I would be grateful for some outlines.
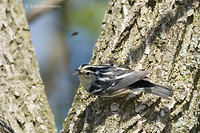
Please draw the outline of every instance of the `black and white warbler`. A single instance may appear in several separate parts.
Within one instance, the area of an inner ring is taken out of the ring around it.
[[[149,71],[135,71],[128,69],[117,67],[106,65],[101,65],[97,66],[85,64],[82,64],[76,71],[76,73],[79,77],[81,83],[84,89],[85,89],[92,94],[93,94],[104,97],[111,97],[129,93],[131,93],[135,91],[141,90],[145,92],[151,93],[164,98],[168,98],[172,97],[172,88],[167,86],[164,86],[152,83],[152,82],[145,80],[146,76],[151,72]]]

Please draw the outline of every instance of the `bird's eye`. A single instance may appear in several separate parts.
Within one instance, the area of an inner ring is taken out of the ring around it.
[[[86,76],[89,76],[91,74],[88,72],[86,72]]]

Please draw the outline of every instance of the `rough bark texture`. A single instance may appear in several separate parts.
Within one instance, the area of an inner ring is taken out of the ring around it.
[[[173,99],[169,100],[163,100],[153,95],[140,93],[136,95],[130,95],[118,98],[102,98],[89,95],[85,90],[79,88],[76,95],[72,106],[64,123],[62,132],[70,133],[87,132],[125,133],[142,132],[171,132],[175,133],[188,132],[197,132],[199,129],[199,100],[200,80],[199,82],[200,68],[200,4],[198,0],[186,0],[178,1],[172,0],[160,1],[148,0],[144,1],[120,0],[110,0],[107,11],[102,23],[102,30],[99,38],[94,48],[91,64],[103,64],[108,63],[132,69],[149,69],[154,72],[149,76],[153,82],[165,85],[172,85],[174,89]]]
[[[23,8],[21,0],[1,0],[0,3],[0,120],[0,132],[13,132],[13,130],[17,133],[33,133],[50,132],[55,133],[56,131],[54,120],[48,104],[48,102],[44,92],[44,86],[39,73],[38,63],[37,62],[32,44],[28,25],[25,16],[25,12]]]

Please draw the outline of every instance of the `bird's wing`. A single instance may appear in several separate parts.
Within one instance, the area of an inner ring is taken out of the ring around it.
[[[138,72],[123,68],[115,68],[117,69],[112,69],[113,71],[110,70],[108,71],[103,72],[102,76],[100,76],[95,80],[94,81],[91,85],[89,89],[89,92],[93,94],[100,95],[102,95],[104,93],[111,93],[116,91],[122,88],[124,88],[146,77],[150,72],[151,71],[142,71]]]
[[[128,71],[123,71],[124,73],[115,77],[115,80],[116,84],[110,87],[113,88],[118,89],[126,87],[146,77],[150,72],[150,71],[146,70],[148,71],[142,71],[136,72],[138,71],[126,70]]]

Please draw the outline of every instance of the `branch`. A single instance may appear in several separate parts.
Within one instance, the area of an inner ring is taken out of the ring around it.
[[[40,3],[36,5],[25,5],[26,8],[32,8],[30,12],[26,15],[28,22],[30,22],[39,16],[47,12],[57,8],[61,8],[61,4],[65,1],[63,0],[52,0],[48,1],[45,1]]]

